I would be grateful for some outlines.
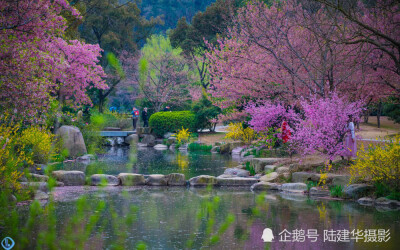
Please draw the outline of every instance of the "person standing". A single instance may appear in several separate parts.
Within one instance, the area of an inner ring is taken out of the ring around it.
[[[347,127],[347,132],[345,142],[345,149],[348,162],[350,162],[351,158],[357,156],[357,149],[355,133],[355,129],[352,115],[349,115],[349,117]]]
[[[285,118],[284,117],[281,127],[281,133],[283,134],[281,134],[283,142],[283,143],[287,143],[290,139],[291,137],[291,133],[290,128]]]
[[[132,114],[133,124],[133,130],[136,130],[136,124],[139,117],[139,110],[135,107],[133,107],[131,114]]]
[[[148,127],[148,113],[147,109],[148,110],[146,106],[142,112],[142,119],[144,124],[143,127]]]

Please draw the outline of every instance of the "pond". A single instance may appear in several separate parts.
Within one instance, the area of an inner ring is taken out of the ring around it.
[[[354,202],[315,200],[310,199],[306,196],[290,195],[272,193],[259,195],[242,188],[229,189],[217,188],[210,190],[202,188],[195,189],[163,187],[107,187],[102,191],[95,187],[58,187],[53,193],[56,204],[55,209],[57,218],[58,232],[64,232],[63,227],[73,214],[76,209],[74,203],[77,198],[86,195],[86,202],[94,211],[96,207],[96,202],[105,201],[107,205],[104,211],[105,215],[98,224],[97,234],[93,235],[86,244],[91,247],[97,249],[109,248],[112,241],[116,239],[121,231],[110,225],[109,219],[112,209],[116,210],[117,218],[125,218],[127,214],[132,213],[130,209],[132,205],[136,208],[136,221],[123,231],[126,235],[126,243],[129,249],[133,249],[138,242],[142,241],[151,249],[184,249],[189,239],[193,240],[192,248],[197,249],[292,249],[397,249],[400,244],[400,212],[380,210],[378,208],[362,206]],[[388,242],[378,243],[370,242],[364,243],[364,237],[360,237],[357,243],[350,232],[349,242],[328,242],[326,237],[324,243],[324,230],[329,230],[336,238],[344,229],[349,230],[383,229],[390,233]],[[212,246],[206,235],[206,218],[214,219],[215,223],[211,231],[211,235],[215,235],[229,213],[235,217],[233,222],[219,238],[221,240]],[[198,214],[210,200],[219,200],[218,205],[203,218],[198,218]],[[272,243],[264,243],[262,238],[264,228],[271,228],[274,238]],[[304,233],[306,239],[296,238],[305,242],[292,242],[294,238],[294,229]],[[282,235],[286,235],[288,242],[282,242]],[[293,235],[280,234],[286,230]],[[318,234],[315,239],[314,233]]]
[[[214,154],[207,152],[183,152],[166,150],[160,151],[153,148],[145,148],[131,149],[128,147],[107,147],[104,154],[98,154],[97,160],[88,165],[84,164],[79,164],[71,165],[65,164],[56,169],[75,170],[85,171],[86,176],[100,173],[114,175],[122,173],[157,174],[183,173],[187,179],[200,175],[210,175],[217,176],[222,174],[226,168],[238,166],[240,164],[231,158],[231,156],[227,155]]]

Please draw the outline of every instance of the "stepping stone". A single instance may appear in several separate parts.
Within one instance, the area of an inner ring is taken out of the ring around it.
[[[253,184],[250,189],[252,190],[250,191],[263,191],[274,190],[278,191],[279,190],[281,185],[277,184],[278,183],[263,182],[260,182]]]
[[[85,185],[85,174],[81,171],[71,171],[57,170],[59,171],[54,171],[53,170],[52,175],[57,181],[62,182],[63,182],[65,186],[81,186]]]
[[[258,180],[254,178],[235,177],[233,178],[217,178],[217,185],[222,186],[250,186],[258,182]]]
[[[168,184],[168,180],[166,176],[161,174],[152,174],[151,176],[150,174],[146,181],[146,185],[151,186],[166,186]]]
[[[146,180],[145,180],[144,176],[140,174],[126,173],[120,173],[118,176],[119,181],[120,179],[120,184],[123,186],[132,186],[145,185]]]
[[[189,180],[190,185],[195,187],[198,186],[206,186],[211,185],[213,186],[217,184],[217,178],[213,176],[205,175],[202,175],[194,177]]]
[[[104,179],[105,181],[107,186],[115,186],[119,185],[119,179],[115,176],[111,175],[99,174],[95,174],[91,176],[90,181],[90,185],[95,186],[102,185],[103,181]]]

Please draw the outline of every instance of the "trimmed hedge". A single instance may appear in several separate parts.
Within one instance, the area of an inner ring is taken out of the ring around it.
[[[150,117],[149,121],[149,125],[152,129],[153,132],[156,136],[161,137],[168,132],[176,132],[182,128],[188,129],[193,132],[195,128],[196,123],[196,119],[195,114],[190,111],[175,111],[171,112],[159,112],[155,113]]]

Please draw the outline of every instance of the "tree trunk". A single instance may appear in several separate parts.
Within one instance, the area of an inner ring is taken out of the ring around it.
[[[369,116],[370,112],[369,113],[368,107],[363,113],[363,120],[365,124],[367,124],[369,120]]]
[[[382,103],[383,102],[379,101],[377,111],[377,123],[379,129],[380,127],[380,120],[382,109]]]

